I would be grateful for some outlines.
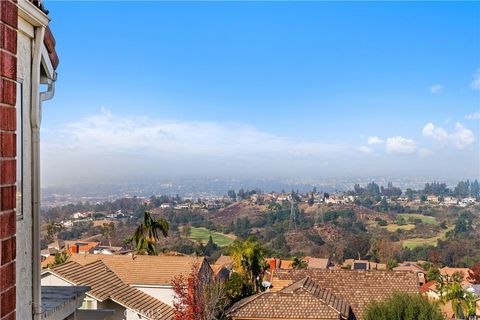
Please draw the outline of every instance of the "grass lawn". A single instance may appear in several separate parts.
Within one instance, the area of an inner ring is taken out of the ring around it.
[[[422,215],[420,214],[400,214],[397,216],[401,216],[407,221],[407,223],[409,218],[418,219],[422,220],[423,223],[425,223],[437,225],[438,223],[434,217]]]
[[[210,234],[214,243],[221,247],[227,246],[231,244],[235,240],[234,236],[212,231],[202,227],[198,228],[194,227],[191,227],[190,232],[189,238],[193,240],[198,240],[205,244],[207,244]]]
[[[436,237],[428,238],[414,238],[403,241],[403,247],[411,249],[414,249],[415,247],[424,245],[431,246],[435,246],[437,245],[437,241],[439,238],[437,235]]]
[[[439,239],[444,239],[446,235],[446,233],[452,229],[454,227],[450,227],[446,230],[444,230],[440,232],[437,236],[430,238],[415,238],[404,240],[402,244],[404,248],[414,249],[415,247],[424,245],[431,246],[436,246]]]
[[[415,225],[411,224],[404,225],[400,226],[396,224],[388,224],[388,225],[383,228],[386,228],[388,231],[393,232],[394,232],[400,229],[401,230],[411,230],[415,228]]]

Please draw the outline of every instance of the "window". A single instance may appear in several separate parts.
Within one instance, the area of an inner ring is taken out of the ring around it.
[[[16,208],[17,220],[23,219],[23,153],[24,155],[23,148],[23,83],[20,79],[18,82],[17,80],[16,103],[16,145]]]

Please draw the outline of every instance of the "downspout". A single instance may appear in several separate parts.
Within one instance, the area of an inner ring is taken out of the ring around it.
[[[41,258],[40,253],[41,249],[40,244],[40,218],[39,214],[40,198],[40,147],[39,143],[40,137],[41,109],[41,105],[39,89],[40,85],[41,49],[43,42],[45,31],[45,27],[36,27],[33,51],[31,82],[31,118],[32,140],[32,252],[32,297],[33,319],[40,319],[42,311],[41,304]]]

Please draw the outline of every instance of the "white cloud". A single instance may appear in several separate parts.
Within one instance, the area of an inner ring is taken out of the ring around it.
[[[443,90],[444,86],[439,84],[435,84],[430,87],[430,92],[434,94],[437,93],[441,92]]]
[[[480,90],[480,69],[478,69],[476,73],[473,75],[473,79],[471,83],[470,82],[470,87],[475,90]]]
[[[417,146],[415,141],[411,139],[404,138],[400,136],[395,136],[397,137],[391,137],[386,140],[386,149],[387,153],[394,154],[412,154],[416,152]]]
[[[43,169],[51,181],[58,181],[76,178],[108,179],[113,176],[124,177],[128,175],[164,174],[192,176],[197,175],[227,175],[234,174],[255,176],[264,175],[306,174],[322,172],[328,163],[335,163],[337,170],[354,157],[358,159],[358,150],[347,144],[300,139],[272,134],[241,123],[169,120],[138,116],[128,117],[118,116],[102,107],[101,112],[57,128],[50,128],[42,131],[42,145]]]
[[[374,136],[370,136],[372,137],[368,137],[368,144],[371,145],[378,144],[382,144],[383,142],[384,141],[379,138],[380,137]]]
[[[370,154],[372,153],[372,149],[366,146],[362,146],[355,148],[360,152],[364,154]]]
[[[460,123],[456,122],[455,127],[453,133],[449,133],[444,129],[440,127],[436,127],[433,123],[427,123],[422,130],[422,135],[427,138],[434,140],[442,146],[451,145],[458,149],[464,149],[468,147],[474,143],[475,139],[474,135],[472,131],[466,128]]]
[[[474,112],[470,114],[468,114],[465,118],[468,120],[479,120],[480,118],[480,112]]]

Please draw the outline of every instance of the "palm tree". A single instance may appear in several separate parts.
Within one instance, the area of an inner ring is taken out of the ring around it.
[[[307,269],[308,265],[308,262],[305,260],[301,258],[294,256],[292,259],[292,268],[295,269]]]
[[[460,282],[452,282],[445,284],[443,289],[442,302],[445,303],[450,302],[451,304],[452,310],[456,318],[462,319],[471,315],[475,313],[475,299],[472,293],[467,291],[463,289]]]
[[[230,254],[232,258],[236,272],[243,275],[247,281],[251,284],[256,293],[260,287],[259,284],[262,281],[259,277],[264,268],[266,251],[260,243],[260,242],[249,239],[242,242],[237,240],[230,246]]]
[[[159,239],[159,230],[164,237],[168,236],[169,225],[167,221],[163,218],[157,218],[155,221],[152,217],[150,212],[146,211],[144,213],[144,221],[139,225],[137,227],[132,237],[128,239],[128,242],[133,242],[137,254],[142,255],[157,255],[156,244]]]

